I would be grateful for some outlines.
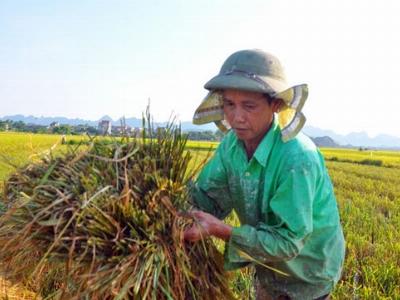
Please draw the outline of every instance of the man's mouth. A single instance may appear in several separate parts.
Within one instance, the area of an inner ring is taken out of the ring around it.
[[[234,128],[235,132],[241,134],[243,134],[248,131],[247,130],[246,128]]]

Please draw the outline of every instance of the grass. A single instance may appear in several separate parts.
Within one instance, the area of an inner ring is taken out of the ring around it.
[[[334,185],[339,207],[347,245],[346,257],[342,279],[334,291],[333,299],[400,299],[400,152],[341,149],[324,148],[322,152],[327,160],[327,166]],[[20,165],[36,157],[36,154],[48,149],[60,140],[60,136],[50,135],[33,135],[9,133],[0,133],[0,153],[11,159],[15,164]],[[245,269],[235,273],[232,286],[240,299],[248,299],[252,293],[251,288],[251,270]],[[187,145],[188,150],[197,151],[197,158],[190,163],[193,168],[216,147],[217,143],[191,141]],[[4,179],[13,169],[0,161],[0,181]],[[63,150],[65,146],[58,145],[57,151]],[[66,137],[77,139],[81,137]]]

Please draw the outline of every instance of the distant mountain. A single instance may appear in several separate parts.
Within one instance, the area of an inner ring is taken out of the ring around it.
[[[328,136],[324,136],[322,137],[311,137],[311,138],[316,145],[316,146],[321,147],[329,147],[331,148],[340,147],[340,145],[336,143],[333,139]]]
[[[331,130],[326,130],[315,127],[309,126],[305,126],[302,131],[306,134],[311,137],[319,137],[328,136],[338,143],[342,144],[341,139],[342,141],[342,136],[341,136],[337,134]]]
[[[110,116],[106,115],[105,115],[98,120],[107,120],[113,122],[113,120]]]
[[[0,117],[0,120],[4,121],[7,120],[16,121],[21,121],[27,124],[34,124],[38,125],[47,126],[53,122],[57,122],[60,124],[73,125],[73,126],[85,124],[91,126],[97,126],[100,120],[107,120],[111,121],[112,125],[118,126],[121,125],[122,118],[114,121],[110,116],[106,115],[102,117],[98,120],[88,120],[76,118],[75,119],[71,119],[63,117],[41,117],[18,115],[8,116]],[[214,131],[218,128],[213,124],[197,125],[193,125],[190,121],[180,122],[183,131],[205,131],[209,130]],[[131,127],[142,127],[142,118],[125,118],[125,124]],[[156,122],[156,126],[165,126],[168,122]]]
[[[340,135],[330,130],[325,130],[318,128],[310,126],[306,126],[303,130],[304,133],[311,137],[315,137],[328,136],[341,146],[346,146],[351,145],[356,147],[360,147],[383,148],[400,149],[400,138],[398,137],[382,134],[376,136],[372,138],[368,136],[366,132],[353,132],[346,135]]]
[[[48,126],[50,123],[55,122],[62,124],[74,125],[85,124],[93,126],[97,126],[98,121],[94,121],[79,119],[80,118],[71,119],[63,117],[37,117],[33,116],[15,115],[11,115],[13,116],[8,116],[0,117],[0,120],[4,121],[7,120],[17,121],[21,121],[27,124],[33,124],[45,126]]]

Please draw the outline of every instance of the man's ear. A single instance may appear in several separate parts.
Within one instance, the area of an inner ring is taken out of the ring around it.
[[[280,111],[284,106],[284,104],[283,100],[279,99],[274,99],[271,104],[271,108],[274,113],[276,113]]]

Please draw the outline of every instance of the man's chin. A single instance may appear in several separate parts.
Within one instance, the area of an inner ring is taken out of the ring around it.
[[[248,137],[248,130],[242,130],[234,129],[235,132],[238,138],[242,140],[246,140]]]

